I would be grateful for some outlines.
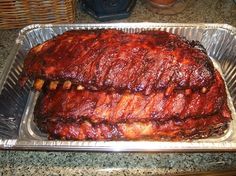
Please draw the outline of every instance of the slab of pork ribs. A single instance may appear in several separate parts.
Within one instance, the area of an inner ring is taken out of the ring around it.
[[[83,140],[185,140],[204,138],[223,134],[231,120],[231,113],[227,104],[227,96],[224,82],[219,73],[214,67],[204,48],[199,42],[186,40],[177,35],[162,31],[148,31],[130,34],[117,30],[78,30],[66,32],[31,49],[25,59],[23,72],[20,81],[22,86],[30,78],[35,79],[34,86],[36,90],[42,90],[34,110],[35,121],[39,128],[48,134],[50,139]]]

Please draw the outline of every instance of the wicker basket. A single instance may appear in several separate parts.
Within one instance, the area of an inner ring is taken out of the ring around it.
[[[0,0],[0,29],[5,29],[20,28],[27,25],[31,24],[54,23],[73,23],[75,20],[75,0]]]

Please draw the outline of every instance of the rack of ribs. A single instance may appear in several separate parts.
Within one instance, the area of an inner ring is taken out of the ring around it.
[[[49,139],[77,140],[157,140],[174,141],[189,140],[209,137],[214,136],[222,135],[228,127],[228,123],[229,119],[225,118],[220,115],[216,114],[208,117],[209,118],[189,118],[185,120],[181,121],[171,120],[161,124],[155,121],[142,122],[126,123],[118,123],[113,125],[106,123],[94,124],[88,121],[84,120],[80,122],[72,121],[56,121],[49,119],[46,121],[41,119],[37,119],[37,123],[40,129],[45,132],[49,134]]]
[[[57,91],[46,91],[42,93],[36,105],[35,112],[35,120],[39,127],[50,134],[50,136],[58,137],[63,139],[86,140],[92,139],[95,140],[109,139],[166,139],[177,140],[187,138],[197,138],[204,134],[204,138],[210,135],[214,132],[218,134],[222,133],[227,126],[228,122],[231,118],[230,112],[227,106],[226,98],[226,94],[222,86],[224,85],[223,81],[220,77],[219,73],[216,74],[217,81],[206,94],[193,93],[186,95],[182,91],[174,93],[170,96],[166,97],[162,92],[152,94],[148,96],[138,93],[132,94],[128,93],[118,94],[120,93],[82,90],[78,90],[74,87],[69,90],[60,89]]]
[[[197,42],[190,42],[176,35],[161,31],[143,32],[135,34],[128,34],[124,32],[116,30],[107,30],[83,31],[70,31],[50,40],[31,49],[25,60],[21,82],[22,86],[29,77],[37,80],[35,83],[35,89],[41,89],[44,80],[53,81],[54,85],[65,83],[65,88],[69,88],[73,84],[79,85],[91,90],[104,90],[113,89],[121,91],[142,92],[147,95],[154,91],[159,90],[190,89],[206,91],[214,82],[214,68],[212,63],[202,46]]]
[[[57,91],[45,91],[40,98],[36,106],[36,115],[40,117],[46,117],[50,116],[50,118],[56,120],[67,119],[69,118],[76,121],[82,120],[84,119],[89,120],[93,123],[100,123],[104,122],[113,124],[123,122],[143,122],[153,120],[160,122],[166,121],[174,118],[180,120],[195,116],[197,118],[211,115],[217,113],[219,113],[226,104],[226,94],[222,87],[224,84],[218,73],[216,75],[217,80],[213,85],[208,92],[204,94],[200,94],[196,92],[186,95],[185,92],[181,91],[176,92],[169,96],[165,96],[163,92],[159,92],[151,94],[148,96],[138,93],[123,93],[94,91],[94,92],[86,90],[79,91],[74,87],[67,91],[60,89]],[[226,109],[224,114],[228,114],[228,109]]]
[[[228,127],[232,118],[227,102],[227,96],[224,81],[208,56],[205,49],[199,42],[187,40],[177,35],[162,31],[145,31],[138,33],[128,33],[110,28],[109,30],[86,30],[68,31],[31,49],[26,57],[20,83],[23,86],[29,78],[35,80],[34,88],[41,91],[34,110],[34,121],[40,129],[48,134],[49,139],[78,140],[169,140],[173,141],[196,139],[222,135]]]

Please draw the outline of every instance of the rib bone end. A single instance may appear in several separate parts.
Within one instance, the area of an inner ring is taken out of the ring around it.
[[[77,88],[77,90],[84,90],[84,87],[82,85],[78,85]]]
[[[43,86],[45,81],[42,79],[36,79],[35,83],[34,84],[34,88],[39,91],[41,90]]]
[[[50,90],[56,90],[57,86],[59,82],[60,81],[51,81],[49,87]]]
[[[63,89],[66,90],[70,89],[72,84],[71,81],[65,81],[63,85]]]

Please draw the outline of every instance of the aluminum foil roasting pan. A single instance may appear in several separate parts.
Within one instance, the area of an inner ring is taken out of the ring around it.
[[[2,75],[0,75],[0,149],[49,150],[106,151],[170,151],[174,152],[193,151],[236,151],[236,121],[234,113],[228,130],[222,136],[200,140],[181,142],[136,141],[70,141],[48,140],[45,134],[42,134],[33,123],[33,108],[39,94],[31,90],[31,80],[22,90],[17,83],[19,76],[22,71],[23,63],[25,57],[30,48],[68,30],[79,29],[89,30],[90,29],[106,29],[111,28],[120,29],[130,33],[135,32],[139,32],[145,30],[155,30],[159,29],[185,36],[188,40],[197,40],[201,42],[207,50],[209,56],[215,60],[220,66],[232,101],[230,101],[233,108],[236,106],[236,28],[225,24],[185,24],[153,23],[111,23],[107,24],[99,24],[43,25],[30,25],[21,30],[3,71]]]

